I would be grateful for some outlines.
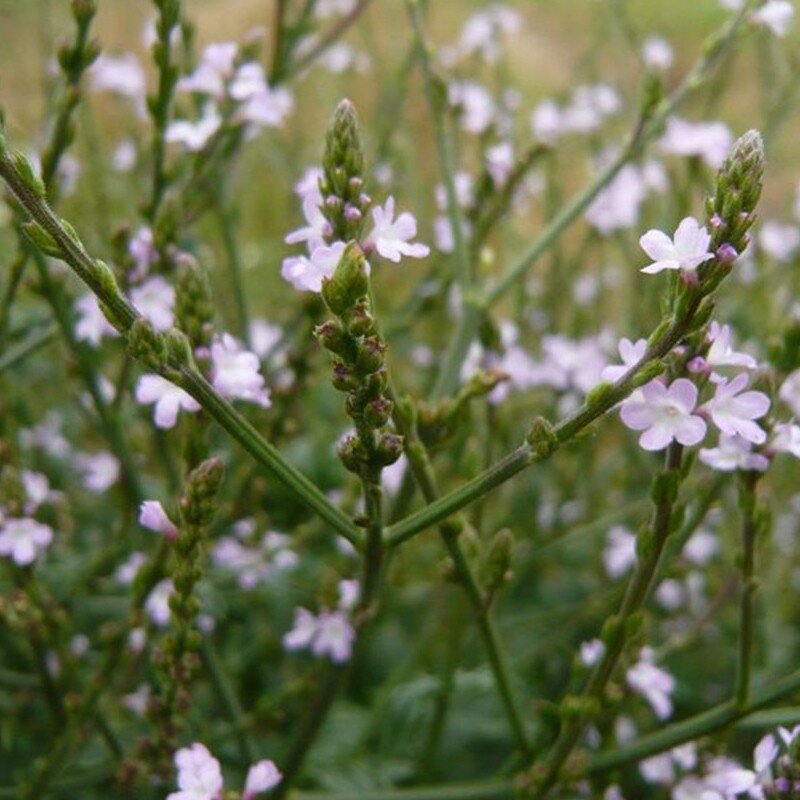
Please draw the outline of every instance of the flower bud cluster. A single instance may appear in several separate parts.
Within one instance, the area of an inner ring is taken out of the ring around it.
[[[348,241],[360,239],[365,217],[372,200],[364,191],[363,170],[363,157],[355,108],[349,100],[344,100],[338,105],[326,135],[326,146],[322,162],[323,172],[319,185],[323,200],[322,212],[328,221],[331,231],[330,241]]]
[[[386,394],[388,380],[384,362],[386,345],[377,330],[369,299],[368,265],[362,251],[354,241],[347,246],[332,278],[323,281],[322,296],[334,317],[316,328],[315,335],[322,345],[334,355],[333,382],[335,389],[346,393],[346,411],[355,423],[356,436],[348,436],[340,446],[339,454],[346,468],[354,473],[376,477],[382,468],[395,462],[402,452],[402,437],[386,431],[393,407]]]

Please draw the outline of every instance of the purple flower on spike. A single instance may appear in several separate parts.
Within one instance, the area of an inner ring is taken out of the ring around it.
[[[641,269],[643,273],[653,274],[666,270],[683,269],[689,271],[695,270],[699,265],[713,257],[713,253],[709,251],[712,236],[692,217],[686,217],[680,223],[672,239],[661,231],[652,229],[642,236],[639,243],[643,250],[653,259],[653,263]]]
[[[631,429],[644,431],[639,440],[640,446],[647,450],[654,451],[664,449],[674,440],[687,447],[698,443],[705,437],[706,423],[693,413],[697,400],[698,391],[695,385],[685,378],[679,378],[668,387],[658,379],[649,382],[631,396],[621,407],[621,418],[624,424]]]

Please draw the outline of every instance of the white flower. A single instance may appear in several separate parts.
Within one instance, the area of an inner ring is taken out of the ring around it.
[[[452,81],[448,89],[448,98],[451,105],[460,109],[461,113],[461,123],[464,130],[470,133],[480,134],[486,131],[494,119],[496,111],[494,102],[488,90],[479,84],[471,81]]]
[[[203,149],[210,139],[220,127],[222,120],[213,104],[207,104],[198,120],[194,122],[187,120],[174,120],[168,124],[165,134],[165,141],[169,143],[181,143],[189,152],[196,152]]]
[[[731,330],[729,325],[720,326],[716,321],[711,321],[708,334],[711,344],[705,360],[712,367],[736,366],[754,370],[758,365],[757,361],[751,356],[745,353],[740,353],[733,350],[731,339]]]
[[[641,269],[643,273],[654,274],[666,269],[678,269],[693,270],[702,263],[712,258],[714,254],[708,250],[711,240],[710,234],[692,217],[686,217],[681,221],[672,239],[660,230],[650,230],[640,238],[640,246],[655,262]]]
[[[767,26],[776,36],[781,37],[787,33],[794,14],[794,8],[790,0],[769,0],[763,6],[754,12],[752,16],[753,20],[760,24]]]
[[[779,747],[773,734],[766,734],[758,743],[754,749],[753,758],[754,768],[757,773],[761,773],[767,770],[777,757],[779,752]]]
[[[287,234],[284,240],[287,244],[306,242],[310,253],[321,246],[325,245],[326,239],[332,233],[330,224],[320,208],[322,198],[320,194],[309,191],[302,199],[302,210],[307,224]]]
[[[246,350],[236,339],[227,333],[215,338],[211,348],[212,372],[212,383],[219,393],[229,399],[239,399],[256,403],[267,409],[271,404],[269,389],[264,386],[265,379],[260,372],[260,361],[256,354]]]
[[[587,667],[591,667],[597,664],[601,659],[605,652],[605,644],[599,639],[594,639],[584,642],[580,646],[580,658],[582,663]]]
[[[283,259],[281,270],[281,276],[299,290],[319,293],[322,288],[323,279],[331,278],[338,265],[346,246],[344,242],[335,242],[329,246],[323,244],[315,248],[309,257],[302,256]]]
[[[726,125],[720,122],[712,122],[692,123],[676,117],[670,117],[667,122],[665,132],[659,144],[663,151],[670,153],[685,156],[696,156],[702,158],[712,169],[717,169],[721,166],[729,151],[733,142],[733,135]]]
[[[623,526],[614,526],[608,531],[606,539],[606,546],[603,552],[603,560],[606,572],[610,578],[615,579],[620,577],[631,569],[636,563],[636,536]]]
[[[223,788],[223,780],[220,765],[207,748],[199,743],[194,743],[191,747],[178,749],[174,758],[175,765],[178,772],[177,781],[180,791],[168,795],[167,800],[221,800]]]
[[[144,71],[136,56],[132,53],[126,53],[119,57],[111,56],[105,53],[101,53],[90,67],[89,73],[93,90],[108,91],[138,99],[144,97],[146,84]]]
[[[652,69],[659,70],[666,70],[670,68],[674,60],[674,55],[673,50],[670,44],[666,39],[656,36],[652,36],[645,40],[642,47],[642,58],[646,66]]]
[[[40,553],[48,547],[53,537],[53,530],[48,526],[30,518],[11,518],[3,520],[0,516],[0,556],[8,557],[19,566],[27,566],[34,562]]]
[[[605,235],[617,230],[634,227],[638,223],[640,207],[647,195],[647,186],[640,171],[633,165],[627,164],[616,176],[594,199],[588,207],[584,215],[587,221],[601,233]]]
[[[510,142],[502,142],[489,148],[485,152],[485,157],[486,167],[496,188],[501,188],[505,185],[513,170],[514,166],[514,156],[513,147]]]
[[[176,90],[205,94],[219,98],[223,95],[226,81],[232,76],[235,60],[238,53],[238,48],[235,42],[210,43],[205,47],[198,65],[190,75],[184,76],[177,83]]]
[[[105,451],[94,453],[80,453],[75,456],[74,464],[82,474],[83,484],[89,491],[100,494],[106,491],[119,479],[120,471],[120,462],[112,453]]]
[[[75,327],[75,335],[78,340],[88,342],[94,346],[98,346],[104,336],[118,336],[118,332],[108,321],[102,311],[94,294],[90,293],[77,298],[74,305],[78,318]]]
[[[530,125],[534,136],[539,140],[546,143],[552,143],[565,132],[565,122],[563,113],[559,106],[551,100],[545,100],[538,104],[532,113]]]
[[[174,321],[173,309],[175,301],[175,290],[162,276],[156,275],[149,278],[142,284],[130,290],[131,301],[140,313],[149,320],[157,331],[165,332],[172,328]]]
[[[800,228],[795,225],[781,223],[775,220],[767,220],[760,227],[758,238],[758,243],[761,249],[770,257],[778,261],[785,261],[790,259],[800,246]]]
[[[167,429],[174,427],[177,421],[178,413],[182,409],[188,412],[196,412],[200,410],[200,405],[182,389],[156,374],[145,374],[140,377],[137,383],[135,395],[138,403],[143,404],[154,404],[154,421],[157,427]]]
[[[800,427],[796,424],[785,423],[776,425],[773,428],[774,437],[769,446],[775,451],[788,453],[800,459]]]
[[[150,266],[158,262],[159,258],[159,253],[154,243],[154,235],[152,229],[147,226],[141,226],[131,238],[128,243],[128,252],[135,264],[132,276],[135,279],[141,279],[148,273]]]
[[[655,666],[652,662],[652,654],[647,648],[643,648],[639,661],[626,672],[626,681],[632,690],[646,699],[653,709],[657,717],[662,720],[668,718],[672,712],[671,695],[675,688],[675,678],[665,671]]]
[[[319,182],[323,175],[323,171],[321,167],[317,166],[311,166],[306,169],[301,177],[294,185],[294,192],[302,201],[309,197],[311,198],[315,206],[321,205],[323,199],[319,187]]]
[[[282,775],[272,760],[261,760],[249,768],[242,796],[242,800],[250,800],[257,794],[268,791],[278,785],[282,779]]]
[[[765,455],[750,452],[753,444],[739,436],[732,436],[721,434],[718,448],[704,448],[699,451],[699,460],[718,471],[727,472],[742,470],[765,471],[769,465],[769,460]]]
[[[160,533],[166,537],[171,539],[176,537],[178,533],[177,527],[169,518],[160,501],[151,500],[147,500],[140,503],[139,524],[144,527],[154,532]]]
[[[380,255],[397,264],[403,255],[415,258],[424,258],[431,252],[427,246],[419,242],[413,243],[409,241],[417,235],[417,225],[416,220],[410,212],[403,212],[394,220],[395,204],[394,198],[389,196],[383,207],[377,205],[372,211],[374,226],[369,238]]]
[[[703,566],[719,551],[720,545],[718,537],[709,531],[704,529],[700,529],[691,536],[684,547],[683,553],[684,557],[692,563],[698,566]]]
[[[161,627],[165,627],[169,624],[170,616],[169,598],[175,589],[172,581],[168,579],[164,579],[157,584],[151,591],[146,600],[144,606],[144,610],[150,618],[154,625]]]

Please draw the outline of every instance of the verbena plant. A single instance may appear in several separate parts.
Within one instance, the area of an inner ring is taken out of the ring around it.
[[[92,33],[98,10],[94,0],[72,0],[73,36],[59,50],[36,156],[14,149],[9,133],[0,134],[0,173],[7,187],[0,303],[0,620],[0,797],[357,800],[451,800],[554,797],[791,798],[800,796],[799,669],[796,459],[800,452],[800,325],[796,298],[800,207],[757,224],[767,148],[792,117],[798,67],[784,40],[794,10],[786,0],[727,0],[694,65],[678,71],[670,43],[644,32],[623,0],[591,12],[613,31],[617,59],[637,66],[617,88],[597,81],[533,102],[513,86],[513,65],[524,57],[537,10],[484,3],[467,19],[454,45],[432,46],[425,2],[278,0],[265,54],[263,31],[200,48],[180,0],[155,0],[148,75],[135,54],[104,53]],[[294,111],[324,70],[383,72],[378,108],[362,129],[353,102],[338,102],[324,137]],[[744,97],[733,58],[752,43],[770,67],[759,87],[762,108],[737,140],[723,122],[689,122],[676,114],[694,96],[711,117],[730,95]],[[406,25],[407,55],[391,70],[369,34],[385,14]],[[295,194],[304,220],[278,246],[272,233],[287,197]],[[404,140],[414,104],[423,102],[430,126]],[[315,138],[320,165],[305,165],[300,138]],[[419,215],[405,210],[406,182],[418,186]],[[570,191],[588,155],[590,177],[573,196]],[[94,111],[99,93],[117,94],[119,104]],[[363,27],[372,51],[345,43]],[[243,226],[242,213],[262,203],[264,216]]]

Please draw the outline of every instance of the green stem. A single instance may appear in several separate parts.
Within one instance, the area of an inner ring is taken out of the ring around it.
[[[683,446],[673,442],[667,450],[663,472],[655,478],[653,490],[654,500],[653,517],[646,546],[642,547],[636,568],[629,582],[618,614],[607,621],[603,638],[605,649],[601,659],[594,669],[582,693],[582,698],[598,705],[602,702],[609,681],[613,675],[628,639],[631,620],[639,613],[648,597],[670,532],[680,473]],[[536,800],[545,797],[556,784],[562,768],[577,744],[589,720],[584,711],[565,721],[554,745],[543,764],[541,777],[532,788],[530,796]]]
[[[759,474],[754,472],[745,472],[740,477],[739,503],[742,517],[741,588],[738,656],[734,697],[738,706],[746,706],[749,698],[754,656],[754,598],[757,588],[755,573],[755,550],[758,526],[756,513],[757,509],[756,490]]]
[[[0,356],[0,373],[13,367],[24,360],[29,355],[37,351],[43,347],[54,341],[58,332],[58,327],[54,322],[46,327],[36,331],[23,341],[10,348]]]

